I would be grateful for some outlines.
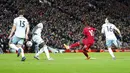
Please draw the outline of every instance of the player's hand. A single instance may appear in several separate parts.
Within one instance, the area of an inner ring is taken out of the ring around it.
[[[122,38],[122,35],[121,34],[118,36]]]
[[[7,40],[8,44],[11,44],[11,38],[13,37],[9,36]]]
[[[119,38],[119,40],[122,41],[122,35],[120,33]]]
[[[11,39],[11,35],[7,38],[10,39]]]
[[[104,33],[103,35],[102,33],[101,40],[102,41],[106,40],[105,39]]]

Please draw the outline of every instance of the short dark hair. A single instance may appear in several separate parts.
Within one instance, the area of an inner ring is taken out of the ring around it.
[[[19,10],[18,15],[24,15],[24,10]]]

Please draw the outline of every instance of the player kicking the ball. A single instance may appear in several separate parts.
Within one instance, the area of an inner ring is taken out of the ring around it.
[[[9,44],[10,48],[17,50],[18,52],[17,56],[19,57],[21,53],[22,57],[21,61],[25,61],[26,58],[25,58],[23,49],[22,48],[23,42],[24,44],[24,39],[28,40],[26,39],[28,39],[29,28],[29,24],[27,19],[23,16],[24,14],[23,10],[20,10],[19,13],[19,17],[15,18],[14,20],[12,29],[10,34],[8,38],[9,40],[10,38]]]
[[[46,21],[43,21],[43,22],[36,25],[32,31],[33,36],[32,39],[32,41],[41,49],[37,52],[39,53],[35,53],[37,54],[33,57],[36,58],[38,60],[39,60],[39,56],[42,52],[43,53],[44,50],[48,60],[53,60],[50,56],[49,52],[47,48],[47,46],[43,39],[41,37],[41,33],[43,28],[43,24],[46,24]]]
[[[117,39],[114,33],[114,30],[116,30],[121,38],[121,35],[119,29],[113,24],[109,22],[107,18],[105,20],[105,24],[102,25],[102,29],[101,32],[104,36],[105,35],[106,40],[106,44],[109,52],[112,57],[112,59],[114,59],[115,61],[116,57],[115,58],[114,54],[111,48],[113,43],[116,47],[119,47],[120,46],[117,41]]]
[[[94,33],[96,29],[92,27],[91,27],[87,24],[84,22],[86,25],[86,26],[83,30],[83,36],[84,34],[83,39],[82,38],[80,42],[75,42],[77,43],[72,44],[69,46],[68,47],[65,43],[64,46],[66,49],[70,49],[81,45],[83,47],[80,49],[84,50],[82,51],[84,55],[85,55],[87,60],[91,58],[90,57],[88,54],[88,50],[94,43]]]

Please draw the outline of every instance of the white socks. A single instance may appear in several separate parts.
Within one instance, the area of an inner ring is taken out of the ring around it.
[[[17,47],[15,47],[17,46],[13,44],[9,44],[10,48],[14,49],[18,51],[19,48]]]
[[[108,48],[108,50],[110,54],[112,57],[113,59],[115,57],[113,52],[111,48]]]
[[[43,53],[44,50],[47,58],[48,59],[50,59],[50,55],[46,45],[44,45],[44,47],[40,49],[40,51],[35,55],[38,56],[42,53]]]
[[[45,53],[47,57],[47,59],[50,59],[50,55],[46,45],[45,44],[44,49]]]
[[[35,45],[35,53],[38,53],[39,49],[38,45]]]
[[[21,49],[21,54],[23,58],[24,56],[24,51],[21,47],[19,48],[14,44],[9,44],[10,48],[14,49],[18,51],[18,49]]]
[[[24,51],[20,46],[21,52],[21,56],[24,57]]]
[[[39,50],[37,54],[36,52],[36,56],[39,56],[42,52],[43,54],[44,48],[41,48],[40,51]]]

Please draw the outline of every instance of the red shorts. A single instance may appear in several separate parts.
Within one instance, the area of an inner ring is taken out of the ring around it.
[[[94,44],[94,40],[92,39],[88,39],[86,38],[82,40],[83,45],[85,46],[86,45],[87,46],[86,50],[87,50]]]

